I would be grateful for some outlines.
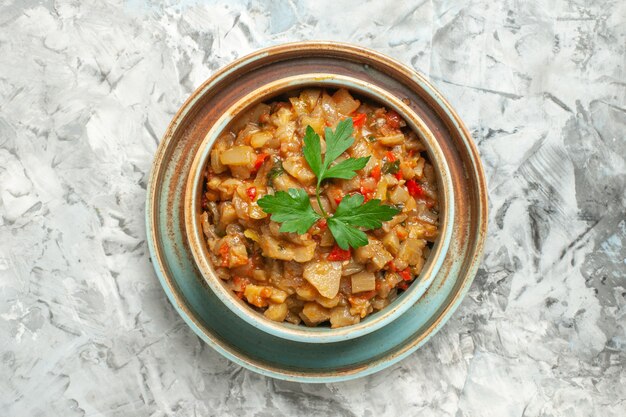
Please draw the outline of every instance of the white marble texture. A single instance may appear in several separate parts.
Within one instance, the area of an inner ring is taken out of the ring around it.
[[[0,413],[4,416],[253,416],[525,416],[624,416],[626,412],[626,160],[626,3],[622,0],[511,1],[318,1],[274,0],[265,4],[253,2],[122,2],[5,0],[0,7]],[[330,38],[371,47],[396,58],[428,76],[457,109],[474,135],[485,165],[490,195],[490,229],[485,259],[468,297],[444,329],[419,351],[386,371],[347,383],[307,385],[270,380],[231,364],[201,342],[170,307],[148,260],[144,223],[145,188],[153,154],[168,122],[190,92],[219,67],[250,51],[283,41]]]

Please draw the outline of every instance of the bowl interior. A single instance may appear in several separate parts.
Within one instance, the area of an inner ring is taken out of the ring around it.
[[[454,197],[449,168],[435,137],[422,120],[402,99],[364,81],[345,76],[315,73],[284,78],[261,86],[242,98],[226,111],[207,133],[198,150],[191,166],[186,188],[184,208],[185,226],[192,254],[203,277],[212,290],[229,309],[250,324],[274,336],[301,342],[326,343],[346,340],[362,336],[378,329],[398,317],[414,304],[427,290],[441,266],[449,245],[452,232],[452,220],[454,216]],[[200,200],[204,185],[203,180],[211,149],[215,141],[221,134],[243,112],[260,102],[264,102],[290,91],[308,87],[343,88],[398,112],[426,146],[430,161],[436,169],[440,206],[440,233],[420,274],[407,290],[381,311],[373,313],[355,325],[334,329],[327,327],[309,327],[271,321],[253,309],[233,294],[216,275],[208,256],[208,250],[200,224],[201,205]]]

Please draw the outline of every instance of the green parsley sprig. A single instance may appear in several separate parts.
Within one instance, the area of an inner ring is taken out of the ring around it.
[[[364,197],[360,194],[348,195],[343,197],[333,215],[327,214],[320,201],[320,190],[322,182],[327,179],[352,179],[357,171],[365,167],[370,157],[352,158],[333,164],[337,158],[347,150],[354,143],[353,132],[353,122],[351,117],[339,122],[334,132],[329,128],[325,128],[326,152],[322,155],[320,138],[311,127],[307,126],[304,139],[303,155],[309,166],[317,178],[316,197],[321,213],[316,212],[311,206],[307,193],[301,189],[289,189],[288,192],[280,191],[272,195],[267,195],[256,202],[266,213],[271,214],[271,220],[281,223],[280,232],[288,232],[305,233],[314,223],[322,218],[326,219],[330,231],[339,246],[343,249],[362,247],[368,243],[367,235],[360,229],[370,230],[382,227],[382,221],[390,220],[401,211],[393,207],[381,204],[381,200],[373,199],[364,204]]]

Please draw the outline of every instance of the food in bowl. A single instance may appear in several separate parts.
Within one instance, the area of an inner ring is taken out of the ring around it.
[[[240,298],[272,320],[313,326],[328,322],[333,329],[355,324],[368,315],[387,306],[418,277],[439,231],[437,180],[435,171],[418,136],[396,112],[372,102],[355,98],[344,88],[334,92],[311,87],[274,102],[258,104],[237,119],[216,141],[210,153],[202,199],[201,221],[210,260],[217,276]]]

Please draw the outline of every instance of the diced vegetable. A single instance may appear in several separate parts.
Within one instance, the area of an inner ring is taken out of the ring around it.
[[[244,295],[248,302],[253,305],[257,307],[266,307],[268,304],[268,300],[272,293],[272,288],[265,286],[247,285],[244,291]]]
[[[237,215],[233,205],[231,202],[225,202],[220,204],[220,213],[219,226],[223,231],[226,227],[226,226],[236,221],[237,219]]]
[[[299,156],[293,156],[286,158],[283,162],[283,168],[293,177],[299,181],[304,184],[309,185],[314,183],[316,178],[315,175],[308,166],[305,161],[303,157]]]
[[[382,246],[381,242],[373,237],[368,237],[369,241],[368,245],[356,249],[354,253],[355,259],[360,262],[366,262],[370,261],[376,270],[382,269],[387,263],[393,259],[393,256]]]
[[[355,324],[359,323],[361,317],[352,315],[348,306],[337,306],[331,310],[330,317],[331,328],[337,328]]]
[[[315,287],[321,295],[327,298],[332,298],[336,296],[339,290],[339,281],[340,283],[342,269],[341,262],[317,261],[306,263],[303,273],[303,277]]]
[[[400,145],[404,142],[405,138],[403,134],[401,133],[400,133],[392,135],[379,137],[378,140],[381,144],[388,146],[393,146]]]
[[[316,303],[310,302],[305,304],[300,315],[300,316],[305,322],[308,326],[313,326],[330,319],[330,310]]]
[[[401,204],[405,202],[409,197],[409,194],[407,190],[402,186],[396,186],[391,192],[389,195],[389,200],[394,204]]]
[[[282,303],[280,304],[270,304],[266,311],[264,313],[265,317],[269,319],[274,321],[281,322],[285,320],[289,311],[286,303]]]
[[[363,271],[355,274],[351,276],[351,280],[352,290],[353,293],[358,293],[367,291],[371,291],[375,289],[375,277],[374,273],[367,271]]]
[[[334,298],[328,298],[321,296],[316,298],[316,302],[322,306],[326,308],[332,308],[338,305],[342,298],[338,293]]]
[[[342,269],[342,276],[349,276],[356,273],[361,271],[364,269],[364,265],[362,263],[358,262],[351,258],[348,262],[343,264]]]
[[[286,261],[295,260],[299,262],[309,262],[314,256],[316,244],[313,241],[302,246],[277,240],[273,237],[264,235],[259,244],[263,252],[263,256]]]
[[[250,139],[250,143],[252,147],[257,148],[262,148],[268,141],[272,139],[272,135],[270,132],[264,131],[262,132],[257,132],[251,135]]]
[[[256,160],[256,154],[253,149],[253,148],[249,146],[242,145],[240,146],[235,146],[222,152],[220,156],[220,162],[225,165],[243,166],[248,165],[252,166]]]
[[[398,254],[400,247],[400,240],[398,236],[394,231],[390,231],[384,236],[382,241],[386,249],[394,256]]]
[[[400,251],[398,255],[398,259],[405,262],[409,265],[414,265],[418,263],[421,258],[422,254],[422,247],[418,239],[408,238],[401,245]]]
[[[357,100],[355,100],[347,90],[342,88],[337,91],[332,97],[336,106],[337,110],[344,115],[348,115],[354,112],[360,106],[360,102]]]

